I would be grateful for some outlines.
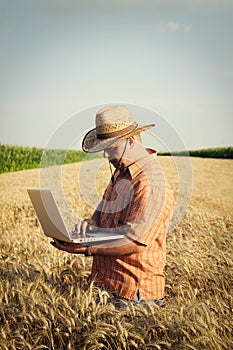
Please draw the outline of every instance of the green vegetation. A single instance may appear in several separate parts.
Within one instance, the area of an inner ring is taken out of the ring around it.
[[[53,150],[31,147],[4,145],[0,145],[0,157],[1,161],[0,168],[0,173],[22,170],[42,167],[61,164],[65,164],[79,162],[84,160],[88,160],[100,157],[100,153],[96,154],[87,154],[80,150],[58,150],[60,149]],[[195,150],[184,152],[159,153],[159,155],[163,156],[167,155],[180,156],[203,157],[208,158],[214,158],[233,159],[233,147],[224,147],[222,148],[211,148],[199,150]]]
[[[183,156],[199,157],[208,158],[216,158],[229,159],[233,159],[233,147],[223,147],[219,148],[210,148],[198,150],[194,150],[183,152],[185,151],[177,152],[173,152],[169,153],[169,152],[164,153],[160,153],[158,154],[162,156],[164,155]]]
[[[5,145],[0,145],[0,157],[1,161],[0,168],[0,173],[22,170],[29,169],[38,168],[42,166],[48,166],[60,164],[65,164],[78,162],[91,159],[96,158],[100,156],[100,154],[87,154],[80,150],[52,150],[44,149],[33,147],[32,148],[28,147]]]

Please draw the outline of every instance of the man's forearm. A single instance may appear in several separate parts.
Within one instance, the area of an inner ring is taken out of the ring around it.
[[[143,252],[145,248],[145,246],[137,242],[131,241],[126,238],[124,238],[110,243],[106,243],[93,246],[89,247],[88,252],[91,255],[106,255],[115,256],[130,255],[136,253]]]
[[[138,242],[132,240],[126,237],[110,242],[108,242],[97,245],[87,247],[81,244],[60,241],[56,239],[50,243],[55,247],[60,250],[65,251],[69,253],[79,254],[92,255],[109,255],[114,256],[131,255],[131,254],[143,252],[146,246]]]

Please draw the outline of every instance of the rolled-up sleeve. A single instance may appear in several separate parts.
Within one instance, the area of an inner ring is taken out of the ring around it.
[[[139,242],[146,245],[150,244],[151,241],[156,239],[159,234],[159,228],[164,218],[165,209],[168,205],[168,190],[166,186],[162,186],[154,184],[149,184],[146,180],[142,178],[137,183],[134,187],[134,195],[133,199],[129,205],[127,209],[126,216],[126,223],[129,228],[127,235],[129,238]]]

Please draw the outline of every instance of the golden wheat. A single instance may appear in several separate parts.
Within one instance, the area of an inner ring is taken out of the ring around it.
[[[39,170],[32,170],[0,175],[1,204],[0,313],[0,349],[15,350],[31,349],[35,350],[96,349],[141,349],[182,350],[187,349],[202,350],[233,349],[232,332],[232,316],[233,306],[232,285],[232,267],[233,263],[232,246],[233,225],[232,218],[232,160],[192,159],[194,178],[194,189],[190,205],[181,223],[168,234],[167,245],[166,286],[166,298],[164,306],[160,307],[146,303],[142,305],[128,305],[124,302],[120,309],[108,302],[109,297],[108,293],[95,288],[93,284],[89,285],[87,278],[90,272],[92,259],[60,252],[49,245],[49,239],[44,236],[26,193],[26,187],[38,187]],[[67,201],[80,218],[91,215],[93,211],[82,198],[77,183],[77,173],[81,164],[65,165],[62,172],[63,187]],[[164,157],[161,162],[177,195],[178,175],[172,159]],[[101,165],[99,180],[96,186],[101,194],[108,180],[108,169]],[[205,177],[201,170],[206,168],[208,173]]]

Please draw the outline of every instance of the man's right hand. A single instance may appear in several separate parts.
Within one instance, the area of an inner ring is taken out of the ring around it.
[[[95,221],[92,219],[86,219],[82,221],[81,221],[77,224],[75,224],[73,229],[72,232],[77,235],[85,237],[86,236],[86,232],[94,232],[98,231],[98,228]]]

